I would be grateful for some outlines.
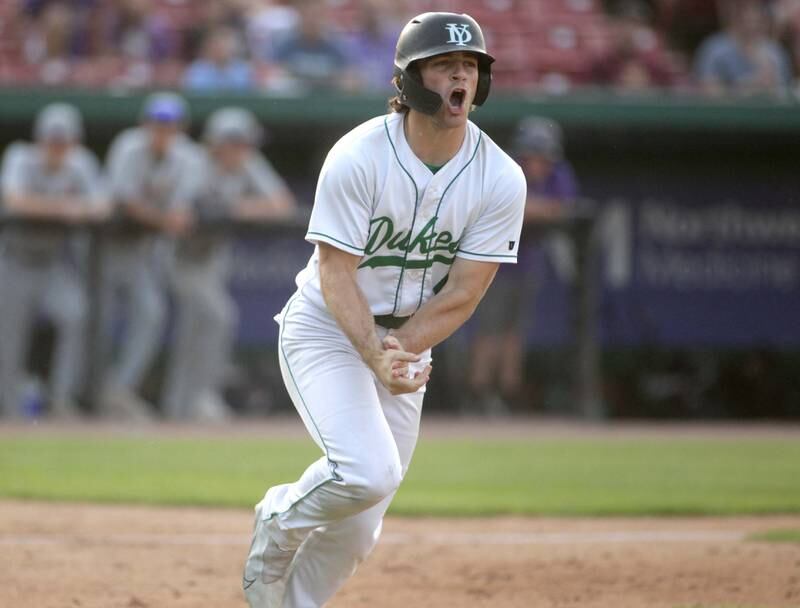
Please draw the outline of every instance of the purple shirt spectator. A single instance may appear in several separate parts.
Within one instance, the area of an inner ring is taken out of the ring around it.
[[[536,196],[560,202],[564,204],[568,204],[572,202],[577,198],[579,191],[578,183],[573,169],[569,161],[563,159],[555,163],[550,174],[544,180],[538,181],[534,181],[528,178],[528,197]]]

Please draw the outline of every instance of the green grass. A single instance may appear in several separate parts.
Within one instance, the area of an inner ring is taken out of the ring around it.
[[[796,529],[775,529],[751,535],[748,540],[768,542],[793,543],[800,543],[800,530]]]
[[[614,439],[512,440],[507,441],[421,440],[409,473],[392,507],[392,513],[407,515],[479,515],[495,513],[589,515],[800,513],[800,442],[789,440],[658,439],[640,440]],[[319,453],[310,441],[301,440],[134,437],[3,437],[0,441],[0,496],[58,500],[230,506],[252,506],[272,484],[294,480]]]

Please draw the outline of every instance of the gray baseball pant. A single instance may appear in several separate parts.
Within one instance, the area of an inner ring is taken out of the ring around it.
[[[124,309],[125,328],[123,337],[115,363],[105,375],[106,386],[137,390],[159,349],[166,318],[166,296],[162,279],[169,264],[169,256],[153,239],[145,237],[132,242],[108,243],[104,249],[102,265],[101,323],[102,327],[101,361],[112,361],[118,309]]]
[[[191,417],[192,410],[204,392],[218,390],[225,369],[228,363],[238,319],[238,312],[226,286],[229,265],[227,251],[218,251],[202,261],[183,259],[179,256],[175,263],[172,281],[176,304],[176,322],[162,401],[162,410],[167,417],[177,419]]]
[[[70,400],[76,395],[83,371],[85,331],[87,312],[87,301],[83,283],[75,270],[62,262],[31,263],[6,252],[0,258],[0,386],[0,402],[3,411],[10,414],[18,412],[21,389],[26,377],[26,362],[34,324],[41,313],[55,325],[56,339],[50,370],[49,396],[52,401]]]

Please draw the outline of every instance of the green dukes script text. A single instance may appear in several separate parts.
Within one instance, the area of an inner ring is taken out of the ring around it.
[[[429,268],[435,263],[452,264],[460,242],[453,239],[452,233],[448,231],[435,232],[435,225],[437,218],[431,218],[412,240],[411,231],[395,230],[393,221],[388,217],[383,216],[373,219],[370,223],[369,238],[365,248],[365,259],[358,268],[368,267],[372,268],[394,266],[415,269]],[[425,260],[407,260],[407,255],[418,252],[426,256]],[[390,252],[397,251],[401,255],[373,255],[383,247]]]

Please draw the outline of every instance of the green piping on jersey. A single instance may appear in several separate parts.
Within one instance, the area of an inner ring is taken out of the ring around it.
[[[435,226],[439,216],[439,212],[443,201],[450,188],[453,184],[474,160],[477,155],[478,150],[482,141],[482,132],[481,130],[472,155],[469,160],[453,178],[448,184],[439,200],[433,219],[434,221],[432,229],[432,232],[435,233]],[[417,311],[422,304],[422,303],[428,266],[424,270],[421,283],[420,294],[417,306]],[[430,249],[426,254],[426,262],[430,253]]]
[[[321,232],[310,231],[306,234],[311,235],[321,236],[334,241],[340,244],[363,253],[364,249],[350,244],[340,240],[336,238]]]
[[[488,254],[476,253],[465,250],[459,248],[458,252],[480,257],[501,258],[506,258],[516,260],[517,256],[516,255],[498,254]]]
[[[414,209],[413,213],[411,226],[409,234],[413,234],[419,203],[419,190],[417,185],[410,172],[404,166],[400,160],[390,134],[388,127],[388,115],[384,120],[384,124],[386,135],[396,159],[401,168],[411,181],[414,187],[415,193]],[[395,295],[392,313],[393,315],[397,310],[397,305],[407,260],[408,254],[408,249],[404,254],[403,263],[401,268]]]

